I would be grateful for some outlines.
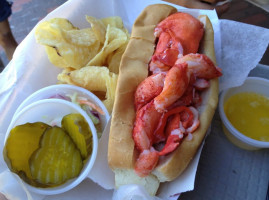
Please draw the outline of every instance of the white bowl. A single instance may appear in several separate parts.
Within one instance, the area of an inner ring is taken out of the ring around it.
[[[39,100],[51,98],[53,95],[62,94],[60,95],[72,94],[77,93],[78,96],[86,98],[97,105],[99,107],[104,111],[104,115],[100,115],[101,126],[102,132],[103,132],[106,125],[110,117],[110,116],[106,108],[100,99],[95,95],[89,91],[81,87],[65,84],[58,84],[56,85],[52,85],[41,89],[35,92],[25,99],[20,105],[17,109],[14,115],[15,117],[18,112],[19,112],[26,106],[34,102]]]
[[[259,141],[248,137],[243,134],[233,127],[233,126],[229,121],[226,116],[224,110],[224,103],[232,96],[238,93],[245,92],[254,92],[265,96],[269,98],[269,80],[257,77],[248,77],[244,83],[244,84],[238,87],[228,89],[222,92],[220,96],[219,105],[219,111],[222,122],[224,132],[228,139],[234,144],[241,148],[249,150],[256,150],[262,148],[269,148],[269,142]]]
[[[63,184],[56,187],[47,188],[43,188],[35,187],[25,183],[27,188],[31,191],[39,194],[46,195],[50,195],[59,194],[68,191],[76,186],[86,178],[92,168],[94,163],[96,159],[98,147],[98,139],[95,127],[93,123],[87,114],[80,108],[74,104],[70,102],[64,100],[58,99],[43,99],[45,100],[40,100],[33,103],[27,106],[20,111],[16,115],[12,120],[7,130],[5,141],[5,143],[11,130],[11,129],[18,125],[24,124],[28,122],[32,123],[35,122],[40,122],[49,123],[56,118],[61,120],[63,116],[72,113],[80,113],[85,119],[89,125],[93,138],[93,147],[91,156],[87,160],[84,165],[78,177],[69,180]]]

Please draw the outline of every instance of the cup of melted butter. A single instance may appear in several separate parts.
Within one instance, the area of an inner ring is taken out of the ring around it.
[[[223,130],[228,139],[234,144],[239,147],[244,149],[251,150],[255,150],[263,148],[269,148],[269,80],[261,78],[255,77],[250,77],[246,79],[243,85],[223,91],[220,96],[219,107],[219,111],[222,122]]]

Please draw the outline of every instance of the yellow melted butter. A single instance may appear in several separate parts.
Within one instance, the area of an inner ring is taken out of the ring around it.
[[[269,98],[262,95],[251,92],[240,93],[235,95],[231,97],[225,102],[224,107],[224,111],[228,119],[231,123],[238,131],[251,138],[256,140],[263,141],[269,141]]]

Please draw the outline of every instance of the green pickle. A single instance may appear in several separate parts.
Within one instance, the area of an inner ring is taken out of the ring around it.
[[[80,151],[82,158],[85,159],[91,154],[92,150],[92,135],[91,131],[87,122],[81,114],[69,114],[65,116],[64,116],[61,123],[62,123],[62,128],[66,130],[66,131],[70,136]]]
[[[44,123],[40,122],[34,123],[28,123],[21,125],[16,126],[11,130],[4,147],[3,154],[4,159],[11,171],[18,174],[22,179],[29,183],[31,183],[32,178],[29,166],[28,161],[34,151],[36,151],[39,147],[39,142],[42,135],[45,130],[50,126]]]
[[[83,166],[82,158],[79,151],[76,147],[72,140],[69,136],[62,128],[55,126],[56,127],[49,128],[45,131],[41,138],[39,147],[32,155],[29,161],[30,166],[31,174],[34,180],[42,185],[47,186],[54,186],[62,184],[68,180],[78,176]]]

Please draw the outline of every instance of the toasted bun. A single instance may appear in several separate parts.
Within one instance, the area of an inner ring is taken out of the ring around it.
[[[114,106],[112,114],[108,148],[108,163],[112,169],[128,169],[133,168],[134,162],[137,158],[134,143],[132,136],[133,124],[135,119],[134,96],[135,91],[140,82],[144,80],[148,75],[148,64],[154,52],[155,44],[154,29],[158,23],[171,14],[178,11],[172,6],[161,4],[147,6],[136,20],[132,29],[131,37],[121,61],[117,86],[116,91]]]
[[[218,101],[218,79],[210,80],[210,88],[203,93],[203,102],[199,109],[200,117],[200,127],[193,134],[193,138],[190,142],[184,139],[180,146],[171,154],[162,158],[156,169],[148,176],[144,178],[138,177],[134,172],[133,167],[138,155],[132,137],[132,132],[135,119],[134,94],[137,86],[148,76],[148,64],[154,52],[155,44],[154,29],[158,23],[173,13],[177,12],[177,9],[171,6],[163,4],[157,4],[146,7],[136,20],[133,26],[130,41],[122,57],[116,93],[114,108],[112,114],[111,126],[109,138],[108,151],[108,164],[115,173],[115,179],[116,187],[127,184],[139,184],[144,186],[151,195],[155,195],[159,186],[159,182],[170,181],[174,179],[183,172],[196,153],[202,142],[213,117]],[[205,33],[200,51],[209,57],[216,63],[214,48],[214,34],[212,26],[207,16],[201,16],[200,19],[205,25]]]

